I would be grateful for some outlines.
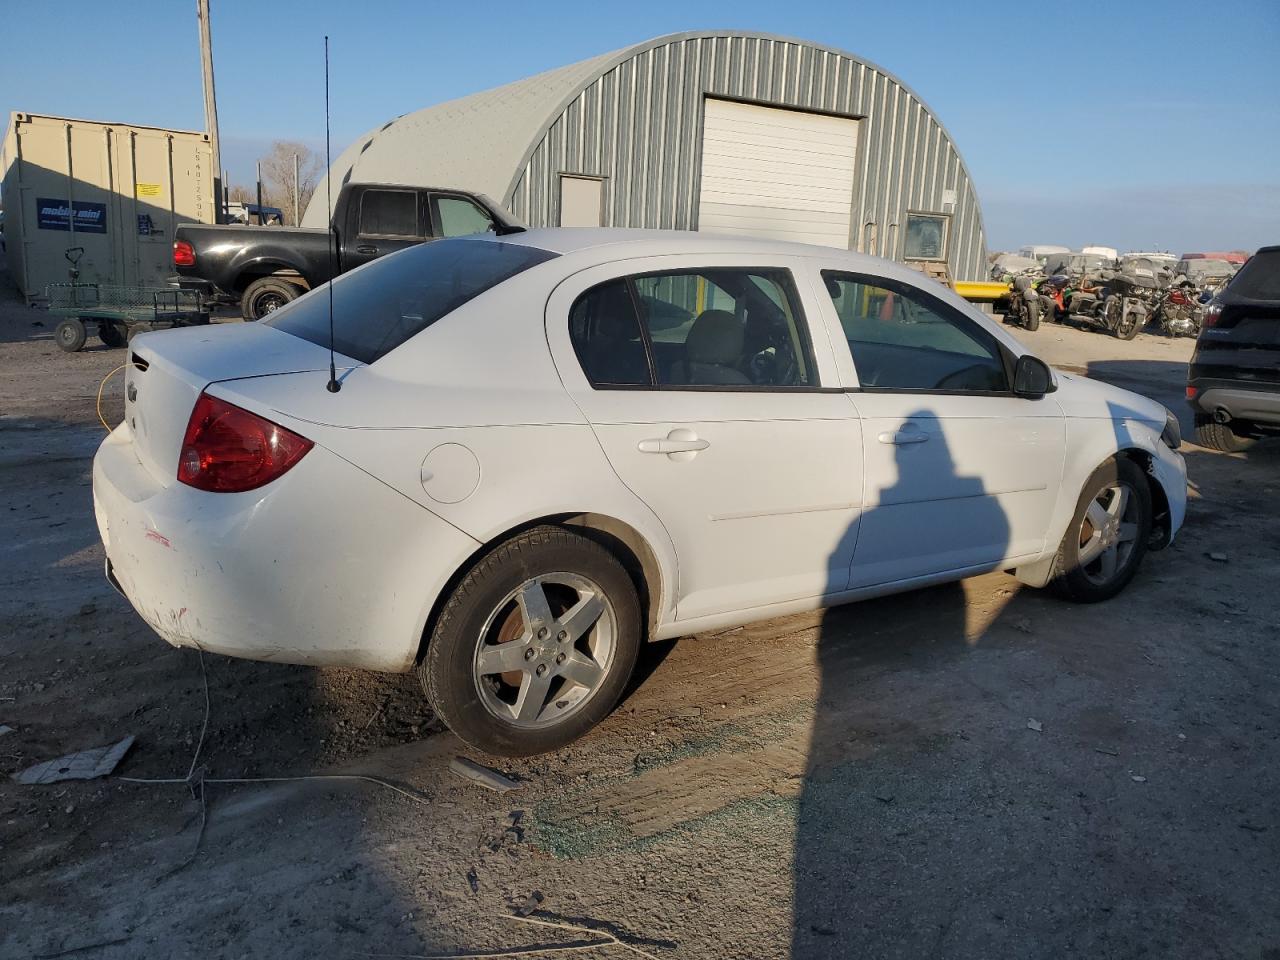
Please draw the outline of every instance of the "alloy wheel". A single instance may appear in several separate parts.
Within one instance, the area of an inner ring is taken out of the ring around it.
[[[1136,545],[1139,504],[1127,482],[1120,481],[1103,488],[1088,507],[1080,526],[1078,560],[1079,568],[1090,581],[1099,585],[1106,585],[1125,569]]]
[[[473,669],[475,685],[484,706],[493,716],[521,728],[538,728],[557,724],[580,710],[595,695],[609,674],[617,647],[618,621],[611,602],[598,584],[580,575],[560,571],[527,579],[497,605],[486,620],[477,644]]]

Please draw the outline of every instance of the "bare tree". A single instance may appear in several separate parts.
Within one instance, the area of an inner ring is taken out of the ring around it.
[[[228,194],[228,202],[247,203],[252,203],[256,202],[253,189],[247,186],[241,185],[234,185],[229,187]]]
[[[298,157],[299,171],[297,205],[300,214],[304,213],[323,171],[322,158],[303,143],[291,141],[274,141],[269,152],[262,160],[262,172],[264,183],[264,193],[268,203],[282,209],[285,225],[293,225],[295,200],[294,185],[294,155]]]

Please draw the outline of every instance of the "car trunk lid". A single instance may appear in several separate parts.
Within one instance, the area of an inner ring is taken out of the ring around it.
[[[265,326],[247,323],[185,328],[145,335],[132,341],[125,370],[125,419],[132,433],[136,456],[158,482],[166,486],[176,482],[177,467],[185,431],[197,398],[211,383],[285,374],[328,371],[329,351],[315,344]],[[339,367],[350,367],[353,361],[339,356]],[[321,381],[316,390],[325,389]]]

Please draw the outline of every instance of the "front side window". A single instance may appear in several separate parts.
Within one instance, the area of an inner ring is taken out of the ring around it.
[[[433,195],[432,200],[435,221],[440,236],[445,237],[465,236],[483,233],[493,229],[493,221],[489,214],[475,203],[465,198]]]
[[[416,191],[366,190],[361,198],[360,221],[360,234],[368,236],[413,237],[421,236],[418,225],[418,197]]]
[[[570,316],[571,339],[588,379],[596,386],[641,386],[676,389],[691,387],[733,389],[803,388],[817,385],[813,362],[790,272],[766,268],[710,268],[701,270],[647,274],[611,281],[589,290],[576,301]]]
[[[946,259],[947,230],[949,218],[945,215],[937,214],[908,214],[906,220],[904,259],[938,261]]]
[[[998,341],[977,323],[923,291],[897,281],[824,270],[823,277],[834,304],[851,351],[861,386],[865,389],[964,392],[1007,392],[1010,384]]]

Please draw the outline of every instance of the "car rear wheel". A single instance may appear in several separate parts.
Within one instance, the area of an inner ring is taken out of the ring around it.
[[[254,281],[245,289],[241,302],[242,317],[247,320],[259,320],[300,296],[304,291],[299,286],[276,277],[268,276]]]
[[[1077,602],[1097,602],[1109,599],[1121,591],[1134,576],[1146,551],[1152,527],[1152,507],[1150,489],[1144,472],[1131,460],[1121,457],[1101,465],[1084,485],[1077,507],[1055,560],[1053,587],[1062,597]]]
[[[1197,443],[1203,447],[1223,452],[1241,452],[1252,446],[1254,442],[1252,438],[1241,436],[1234,432],[1230,423],[1222,424],[1205,417],[1197,417],[1195,430]]]
[[[596,542],[563,528],[544,526],[524,532],[498,546],[471,569],[453,591],[437,621],[418,671],[425,693],[440,717],[462,740],[492,755],[527,756],[557,749],[584,735],[614,708],[634,670],[641,638],[640,604],[632,580],[616,558]]]

